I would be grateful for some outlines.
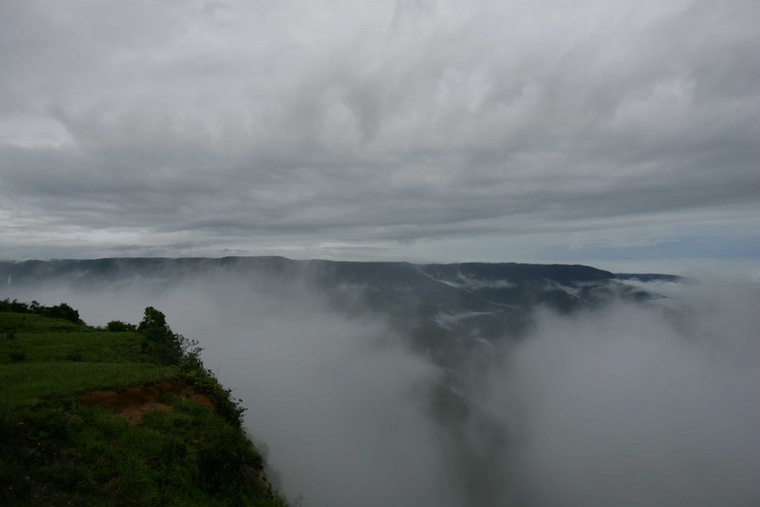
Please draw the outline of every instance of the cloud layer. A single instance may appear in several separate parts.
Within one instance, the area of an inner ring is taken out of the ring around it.
[[[567,505],[722,505],[748,506],[760,499],[760,491],[754,479],[760,471],[757,460],[760,450],[757,440],[760,411],[752,393],[759,386],[757,317],[749,314],[758,304],[757,294],[745,293],[750,302],[738,302],[736,286],[719,294],[693,287],[672,309],[620,306],[599,314],[562,318],[547,316],[540,320],[536,335],[522,344],[504,366],[496,370],[491,403],[519,437],[509,461],[518,475],[520,492],[530,505],[552,506]],[[720,296],[729,296],[730,304],[721,303]]]
[[[665,241],[685,244],[674,255],[720,241],[756,241],[760,234],[754,219],[758,215],[760,82],[757,25],[760,9],[753,0],[648,2],[627,5],[591,0],[579,2],[487,2],[474,5],[445,1],[267,3],[227,1],[97,3],[12,0],[0,5],[0,229],[6,258],[126,255],[175,255],[276,252],[299,257],[445,257],[444,245],[470,244],[470,259],[492,257],[489,248],[513,249],[518,256],[551,257],[564,248],[656,246]],[[753,248],[748,251],[703,252],[706,257],[759,256]]]
[[[703,285],[658,284],[656,288],[672,297],[643,305],[624,303],[567,316],[537,313],[535,330],[516,344],[479,350],[485,357],[461,358],[462,382],[450,389],[445,371],[409,348],[381,317],[345,317],[330,309],[323,299],[302,285],[254,279],[227,278],[213,273],[160,290],[139,280],[114,286],[72,287],[54,286],[0,289],[0,295],[52,304],[68,301],[88,323],[103,324],[113,319],[136,322],[147,304],[163,310],[174,330],[202,343],[204,362],[245,401],[247,427],[270,447],[269,463],[279,472],[284,492],[292,499],[302,497],[303,505],[426,505],[445,506],[522,504],[540,507],[583,505],[751,506],[760,500],[760,407],[755,400],[760,381],[758,291],[716,279],[703,279]]]

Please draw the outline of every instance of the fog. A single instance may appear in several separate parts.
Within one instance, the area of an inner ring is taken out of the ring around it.
[[[325,297],[299,281],[281,282],[211,273],[176,284],[148,284],[140,280],[105,286],[2,287],[0,296],[47,304],[70,303],[88,324],[101,325],[114,319],[138,323],[146,306],[152,305],[164,312],[173,330],[201,343],[204,361],[247,407],[246,426],[257,441],[265,443],[273,481],[288,498],[307,506],[404,505],[652,506],[760,505],[760,336],[760,303],[757,292],[738,283],[700,274],[700,284],[639,284],[669,297],[640,304],[617,302],[600,309],[562,316],[538,309],[530,335],[476,350],[479,357],[463,357],[459,380],[408,345],[408,339],[383,316],[371,313],[349,316],[336,310]]]
[[[757,395],[760,384],[757,343],[760,319],[744,311],[748,302],[758,308],[757,301],[733,299],[731,307],[700,293],[685,301],[646,308],[619,305],[602,312],[566,318],[543,314],[534,336],[522,342],[500,368],[493,370],[486,401],[509,426],[515,447],[509,459],[529,505],[755,505],[760,499],[760,406]]]

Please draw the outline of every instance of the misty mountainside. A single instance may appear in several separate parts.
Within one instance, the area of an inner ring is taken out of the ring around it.
[[[118,259],[0,262],[0,297],[56,305],[65,301],[80,310],[83,321],[100,326],[113,317],[131,323],[148,304],[165,312],[177,332],[200,343],[204,361],[244,402],[246,427],[267,452],[267,475],[276,489],[302,506],[407,505],[446,507],[518,505],[536,507],[634,505],[746,507],[760,505],[760,410],[754,401],[760,380],[760,295],[753,286],[700,272],[699,284],[672,275],[613,273],[586,266],[513,264],[296,261],[280,257],[233,257],[218,259]]]
[[[228,257],[219,259],[203,258],[115,258],[91,260],[68,260],[0,262],[0,278],[12,287],[50,283],[82,287],[138,283],[162,289],[195,279],[225,275],[273,287],[298,283],[327,296],[335,310],[353,315],[373,313],[391,317],[390,321],[397,331],[409,337],[415,347],[428,353],[440,364],[454,366],[472,348],[488,346],[495,340],[520,338],[530,326],[531,314],[538,308],[547,308],[563,314],[601,306],[615,300],[646,301],[659,296],[653,293],[624,284],[622,280],[677,280],[671,275],[620,275],[582,265],[545,265],[510,263],[413,264],[404,262],[349,262],[314,260],[301,261],[278,257]]]

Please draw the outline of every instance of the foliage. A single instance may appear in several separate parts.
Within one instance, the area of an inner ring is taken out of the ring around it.
[[[242,427],[243,417],[246,408],[241,405],[242,399],[232,397],[232,389],[225,388],[220,384],[211,370],[204,368],[201,363],[199,367],[192,365],[188,365],[183,368],[182,372],[188,383],[201,392],[211,395],[216,401],[216,410],[224,419],[238,428]]]
[[[57,318],[80,324],[85,323],[80,319],[78,311],[74,309],[65,303],[60,304],[55,306],[44,308],[38,313],[42,315],[53,318]]]
[[[29,407],[14,413],[0,412],[0,505],[242,505],[285,506],[283,501],[266,498],[266,493],[256,482],[256,471],[264,467],[262,458],[240,431],[228,425],[216,414],[191,401],[178,398],[170,400],[176,409],[170,413],[154,411],[146,415],[140,424],[135,425],[104,409],[87,407],[76,402]]]
[[[133,332],[137,330],[137,327],[133,324],[127,323],[120,321],[111,321],[107,323],[106,329],[110,332]]]
[[[7,298],[0,301],[0,312],[6,312],[30,314],[36,314],[51,318],[62,319],[77,324],[84,324],[79,315],[78,311],[74,309],[66,303],[62,303],[58,305],[49,307],[42,305],[35,300],[28,304],[15,299],[11,301]]]
[[[262,480],[263,460],[240,426],[243,409],[231,398],[230,394],[202,364],[198,344],[172,332],[162,313],[149,306],[140,332],[99,331],[87,326],[28,312],[30,305],[16,303],[17,313],[0,313],[0,327],[14,328],[16,340],[0,340],[0,505],[243,505],[286,506],[280,498],[272,498]],[[213,411],[179,394],[165,393],[161,401],[174,405],[171,413],[153,410],[136,425],[103,408],[91,408],[79,403],[80,392],[145,385],[173,378],[184,378],[194,393],[206,392],[214,403]],[[164,338],[181,352],[176,365],[164,366],[140,350],[147,335],[161,344]],[[12,365],[9,354],[23,349],[27,360]]]
[[[143,318],[136,330],[142,335],[141,350],[154,358],[161,364],[178,366],[188,362],[198,362],[201,349],[197,346],[198,342],[194,340],[189,340],[179,334],[173,332],[167,323],[165,315],[153,307],[146,307]]]
[[[173,332],[167,323],[165,315],[153,307],[146,307],[144,317],[136,329],[142,334],[141,349],[146,353],[155,357],[162,364],[180,366],[183,377],[198,390],[212,396],[216,401],[216,410],[225,419],[237,427],[242,426],[242,415],[246,409],[240,404],[242,400],[233,398],[231,389],[223,388],[211,370],[205,368],[200,357],[202,349],[196,340],[188,340],[183,336]]]

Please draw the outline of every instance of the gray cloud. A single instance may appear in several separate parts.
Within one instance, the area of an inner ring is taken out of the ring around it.
[[[760,494],[753,478],[758,474],[756,426],[760,413],[750,399],[758,382],[756,317],[757,292],[708,277],[705,285],[653,284],[677,299],[649,307],[620,306],[603,312],[566,318],[544,315],[533,337],[519,344],[493,372],[492,388],[483,403],[499,414],[519,439],[508,462],[517,473],[520,492],[530,505],[753,505]]]
[[[760,81],[756,28],[760,10],[754,1],[717,2],[694,1],[612,6],[605,2],[523,4],[496,2],[472,6],[450,2],[355,3],[334,1],[314,4],[219,2],[160,3],[4,2],[0,18],[0,199],[5,257],[107,254],[127,250],[181,255],[200,252],[211,255],[230,249],[259,254],[267,247],[297,256],[319,253],[325,244],[344,245],[331,254],[346,257],[365,247],[411,253],[405,245],[421,243],[442,247],[452,238],[510,237],[517,243],[536,231],[547,235],[539,244],[568,244],[558,232],[585,231],[617,236],[638,235],[631,222],[659,225],[658,239],[679,240],[684,226],[702,229],[705,236],[746,224],[745,216],[758,214]],[[471,256],[483,256],[486,248],[474,246]],[[79,247],[68,241],[74,231]]]

